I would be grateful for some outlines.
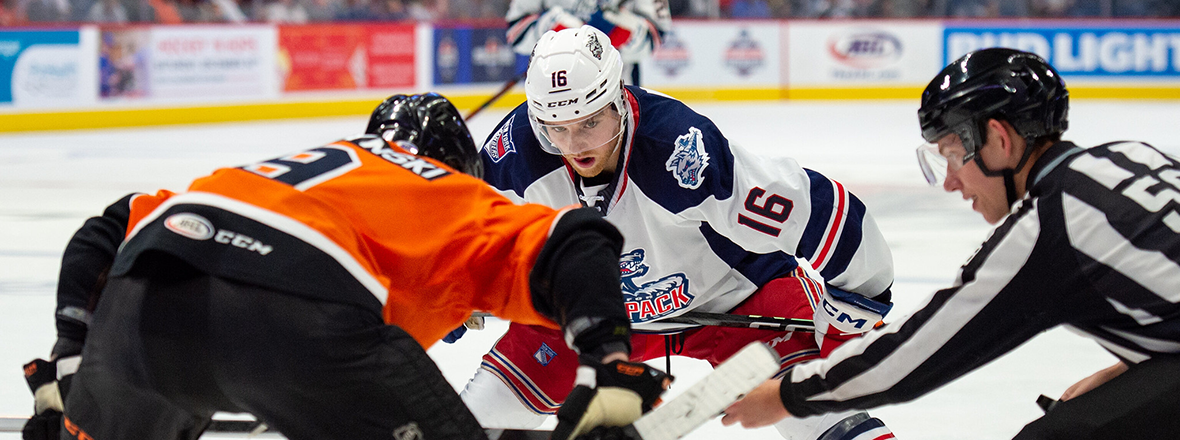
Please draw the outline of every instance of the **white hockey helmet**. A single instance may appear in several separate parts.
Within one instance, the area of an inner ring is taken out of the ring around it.
[[[558,148],[549,136],[555,126],[559,130],[573,122],[579,122],[611,109],[618,114],[620,122],[611,126],[613,141],[621,134],[628,110],[624,104],[622,78],[622,62],[619,53],[610,43],[610,39],[602,31],[585,24],[581,28],[546,32],[534,47],[527,72],[525,86],[530,123],[543,149],[552,154],[574,154],[599,147],[606,142],[581,143],[576,149],[566,144]]]

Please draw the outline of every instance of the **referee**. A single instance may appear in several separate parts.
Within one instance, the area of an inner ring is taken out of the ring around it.
[[[1175,159],[1142,142],[1114,142],[1084,149],[1060,138],[1067,127],[1068,92],[1057,71],[1034,54],[996,47],[970,53],[943,69],[924,90],[918,116],[926,145],[919,149],[920,163],[930,183],[961,193],[988,222],[1000,225],[959,273],[954,286],[936,292],[921,310],[839,347],[830,357],[798,366],[780,383],[764,385],[727,410],[723,423],[754,427],[768,425],[788,416],[804,417],[834,411],[868,408],[915,399],[1005,354],[1041,332],[1060,325],[1090,337],[1118,358],[1120,362],[1075,384],[1045,416],[1027,425],[1015,439],[1159,439],[1180,437],[1180,166]]]

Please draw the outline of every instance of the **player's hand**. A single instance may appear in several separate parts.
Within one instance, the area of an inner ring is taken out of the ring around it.
[[[891,308],[892,304],[883,303],[827,285],[821,303],[821,307],[816,308],[814,315],[815,335],[822,357],[827,357],[829,353],[846,341],[860,336],[876,327]]]
[[[1105,383],[1121,374],[1127,370],[1128,366],[1124,363],[1120,361],[1114,365],[1105,369],[1101,370],[1069,387],[1063,394],[1059,400],[1064,401],[1077,397]]]
[[[23,366],[26,380],[34,395],[35,413],[28,421],[22,429],[22,439],[27,440],[57,440],[60,436],[60,428],[62,420],[63,402],[62,394],[59,386],[57,362],[40,359],[36,359]]]
[[[785,418],[791,416],[784,407],[780,395],[781,379],[770,379],[760,385],[744,397],[731,405],[725,410],[722,425],[727,426],[740,423],[744,428],[754,428],[772,425]]]
[[[660,396],[672,382],[672,377],[646,364],[615,360],[604,364],[581,365],[578,369],[574,388],[557,413],[558,423],[550,439],[555,440],[570,440],[591,432],[598,427],[620,427],[632,423],[658,403]],[[608,436],[621,435],[621,431],[599,430],[597,435]]]

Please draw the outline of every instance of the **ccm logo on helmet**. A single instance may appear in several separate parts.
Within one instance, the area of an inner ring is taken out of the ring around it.
[[[575,104],[578,102],[578,98],[573,98],[573,99],[550,102],[547,105],[548,108],[552,108],[563,107],[569,105]]]

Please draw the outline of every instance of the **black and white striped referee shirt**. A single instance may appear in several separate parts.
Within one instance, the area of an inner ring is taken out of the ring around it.
[[[1180,352],[1180,164],[1149,145],[1136,142],[1117,142],[1083,150],[1067,142],[1059,142],[1036,161],[1029,177],[1031,191],[961,270],[954,286],[934,293],[914,314],[845,344],[827,359],[796,366],[780,388],[785,408],[798,417],[846,409],[872,407],[911,400],[937,388],[1010,351],[1045,330],[1061,324],[1090,337],[1125,362],[1138,363],[1164,353]]]

